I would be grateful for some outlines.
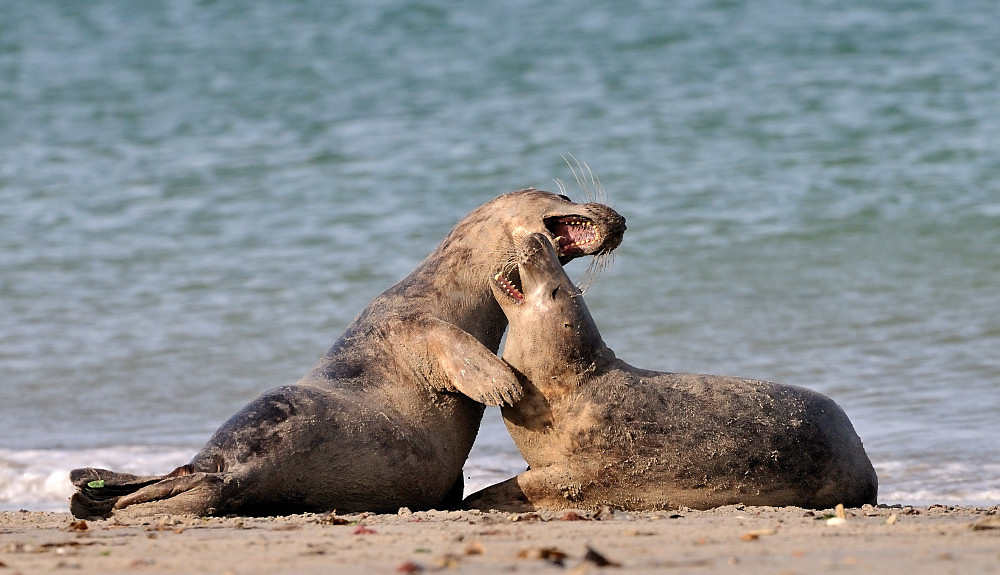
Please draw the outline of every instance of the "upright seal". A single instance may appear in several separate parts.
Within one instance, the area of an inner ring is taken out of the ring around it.
[[[78,517],[171,513],[260,515],[332,510],[394,512],[403,505],[417,510],[460,503],[462,499],[462,468],[476,436],[485,405],[513,404],[523,393],[518,380],[496,354],[507,321],[491,290],[489,278],[503,273],[518,240],[536,232],[556,243],[561,262],[583,255],[607,253],[621,243],[625,220],[606,205],[572,203],[567,197],[528,188],[498,197],[468,214],[412,273],[373,300],[312,370],[296,384],[266,391],[223,424],[191,462],[164,476],[140,476],[90,468],[74,470],[70,478],[78,489],[71,500],[71,512]]]
[[[464,507],[512,511],[609,506],[629,510],[669,509],[681,506],[702,509],[731,504],[828,508],[840,503],[851,507],[876,502],[877,476],[848,417],[836,403],[820,393],[794,386],[723,376],[665,373],[639,369],[620,360],[604,343],[580,293],[562,269],[547,235],[533,234],[520,245],[519,277],[497,277],[493,289],[511,324],[502,356],[519,376],[525,392],[518,402],[502,408],[505,424],[530,468],[513,478],[473,494],[464,503]]]

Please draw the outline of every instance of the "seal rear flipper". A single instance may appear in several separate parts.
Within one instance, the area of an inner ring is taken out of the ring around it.
[[[113,493],[119,495],[132,492],[144,486],[163,479],[167,475],[149,476],[142,476],[95,468],[73,469],[70,473],[70,480],[79,490],[89,489],[106,494]]]
[[[426,339],[424,347],[432,363],[436,363],[446,375],[448,380],[444,385],[444,391],[457,391],[476,401],[490,406],[513,405],[523,396],[523,387],[509,366],[470,334],[449,323],[435,319],[422,334]]]
[[[95,500],[79,492],[75,492],[70,499],[70,512],[74,518],[82,519],[105,518],[111,514],[116,499]]]
[[[101,469],[91,468],[83,468],[70,471],[70,480],[77,489],[70,499],[70,511],[73,516],[79,518],[108,517],[118,500],[122,497],[137,491],[162,479],[167,476],[141,476]]]
[[[236,486],[231,473],[212,473],[198,472],[191,474],[164,478],[118,499],[112,508],[116,517],[121,510],[127,509],[130,516],[152,515],[165,513],[176,514],[189,514],[201,516],[214,515],[223,512],[220,504],[228,498],[230,488]]]

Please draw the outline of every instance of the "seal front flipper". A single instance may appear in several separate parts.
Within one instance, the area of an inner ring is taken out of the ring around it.
[[[438,382],[443,391],[457,391],[481,403],[492,406],[513,405],[523,396],[523,388],[509,366],[470,334],[447,322],[434,318],[425,327],[423,335],[429,360],[445,374],[446,381]]]

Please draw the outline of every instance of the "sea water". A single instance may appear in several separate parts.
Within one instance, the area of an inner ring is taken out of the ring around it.
[[[1000,6],[991,0],[624,1],[464,3],[428,1],[310,0],[282,3],[180,0],[167,3],[38,0],[0,3],[0,508],[65,510],[70,468],[92,466],[159,474],[186,462],[224,420],[261,391],[301,377],[372,298],[411,271],[465,213],[501,193],[526,186],[554,189],[558,178],[575,187],[564,153],[587,162],[630,227],[611,268],[590,278],[584,260],[566,266],[575,280],[589,282],[586,299],[607,343],[633,365],[650,369],[737,375],[812,387],[836,400],[852,419],[880,476],[880,501],[891,503],[997,504],[1000,492],[1000,49],[995,33]],[[468,491],[505,479],[525,468],[495,409],[490,409],[466,469]]]

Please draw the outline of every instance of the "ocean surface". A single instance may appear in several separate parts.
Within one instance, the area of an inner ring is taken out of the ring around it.
[[[834,398],[851,417],[879,474],[881,503],[1000,504],[1000,79],[999,4],[993,0],[769,0],[413,2],[299,0],[295,2],[38,0],[0,3],[0,509],[65,510],[69,468],[89,465],[156,474],[186,462],[226,418],[264,389],[293,382],[307,371],[368,302],[415,267],[465,213],[501,193],[526,186],[555,190],[558,178],[582,199],[563,154],[587,162],[630,227],[611,268],[592,279],[583,260],[566,267],[575,280],[591,282],[586,298],[607,343],[629,363],[651,369],[738,375],[808,386]],[[465,470],[469,491],[506,478],[525,466],[492,408]]]

